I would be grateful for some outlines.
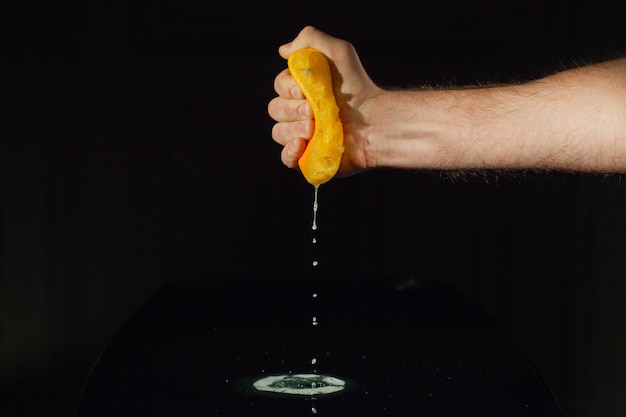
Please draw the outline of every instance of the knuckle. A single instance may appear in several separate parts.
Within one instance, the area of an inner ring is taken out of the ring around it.
[[[332,56],[335,61],[344,62],[348,61],[351,56],[355,53],[355,49],[352,43],[348,41],[342,40],[337,40],[333,48],[332,52]]]
[[[311,37],[315,36],[316,32],[318,31],[314,26],[308,25],[309,26],[305,26],[301,31],[301,34],[306,37]]]

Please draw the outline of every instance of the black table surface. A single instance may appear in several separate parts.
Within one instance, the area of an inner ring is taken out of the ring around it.
[[[110,416],[256,416],[303,416],[312,415],[346,417],[369,416],[464,416],[560,416],[559,408],[542,378],[523,353],[499,326],[459,294],[445,286],[422,280],[365,280],[345,278],[318,280],[304,280],[297,277],[287,280],[260,278],[215,284],[210,281],[182,281],[164,286],[125,323],[101,355],[85,385],[77,413],[77,417]],[[301,395],[258,391],[251,383],[267,376],[298,374],[331,376],[345,381],[344,389],[333,394]]]

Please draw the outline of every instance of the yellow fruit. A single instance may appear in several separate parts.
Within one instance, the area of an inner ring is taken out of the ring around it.
[[[343,130],[341,121],[339,117],[339,110],[334,94],[331,71],[327,58],[320,52],[312,48],[305,48],[292,53],[288,59],[288,66],[291,74],[302,91],[312,109],[315,125],[314,133],[298,163],[301,171],[307,181],[316,186],[329,181],[338,171],[344,149],[343,142]]]

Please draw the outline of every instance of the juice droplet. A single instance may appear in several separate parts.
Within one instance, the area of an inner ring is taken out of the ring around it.
[[[314,186],[314,193],[313,214],[313,219],[312,230],[317,230],[317,221],[318,201],[318,195],[319,185],[315,185],[317,186]]]

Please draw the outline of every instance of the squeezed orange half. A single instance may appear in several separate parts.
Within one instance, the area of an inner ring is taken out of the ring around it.
[[[339,110],[333,89],[332,76],[328,60],[321,52],[312,48],[306,48],[293,52],[288,59],[288,66],[291,74],[302,91],[311,107],[315,123],[314,133],[298,163],[300,169],[305,178],[310,184],[317,186],[326,182],[333,178],[338,171],[344,149],[343,142],[343,129],[339,114]]]

